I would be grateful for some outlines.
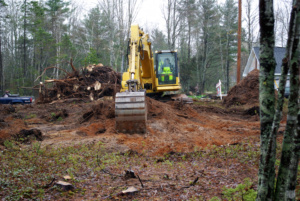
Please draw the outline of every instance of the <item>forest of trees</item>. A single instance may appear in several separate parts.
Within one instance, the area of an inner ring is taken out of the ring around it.
[[[85,12],[77,5],[76,1],[54,0],[0,0],[0,93],[8,89],[16,93],[23,93],[23,87],[31,87],[48,78],[58,78],[64,75],[64,71],[59,69],[70,69],[70,58],[77,68],[93,63],[102,63],[113,67],[116,71],[121,72],[126,69],[126,52],[130,26],[134,21],[139,11],[139,5],[143,3],[142,0],[99,0],[96,6]],[[149,33],[153,46],[153,50],[164,49],[177,49],[180,57],[181,81],[183,89],[186,93],[198,85],[200,94],[215,89],[215,85],[219,79],[223,82],[225,91],[234,84],[237,52],[238,8],[237,0],[226,0],[220,5],[217,0],[165,0],[162,10],[164,18],[165,31],[154,27],[141,27]],[[258,31],[258,16],[257,7],[252,0],[244,0],[243,5],[243,20],[242,39],[243,43],[242,52],[242,71],[247,60],[251,47],[257,45]],[[276,24],[275,29],[277,45],[284,46],[286,43],[289,17],[290,1],[284,1],[275,11]],[[50,68],[39,80],[35,79],[43,72],[45,68],[54,66],[59,68]]]

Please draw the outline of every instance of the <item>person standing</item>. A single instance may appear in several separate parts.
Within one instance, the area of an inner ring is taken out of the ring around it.
[[[10,91],[5,91],[4,97],[9,97],[9,95]]]

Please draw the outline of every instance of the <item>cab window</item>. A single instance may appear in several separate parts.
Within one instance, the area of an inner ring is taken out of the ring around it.
[[[177,66],[175,60],[175,55],[171,53],[161,53],[163,54],[158,54],[157,63],[157,69],[156,69],[158,81],[160,85],[165,84],[174,84],[176,83],[177,71]]]

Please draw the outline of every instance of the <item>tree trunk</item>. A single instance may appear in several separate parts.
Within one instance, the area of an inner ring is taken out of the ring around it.
[[[274,27],[273,4],[273,0],[259,0],[259,21],[261,30],[260,45],[260,75],[259,79],[260,85],[260,107],[261,141],[260,146],[261,152],[258,179],[258,191],[257,200],[261,200],[264,201],[269,200],[273,200],[274,189],[275,171],[274,165],[275,159],[272,155],[267,155],[268,146],[268,142],[272,128],[272,126],[274,115],[274,104],[275,100],[274,93],[274,73],[276,65],[274,57]],[[270,162],[266,164],[266,158]],[[275,143],[272,145],[275,146]]]
[[[276,200],[295,200],[295,191],[297,175],[298,162],[298,158],[296,144],[299,140],[297,132],[297,115],[299,111],[299,106],[297,102],[298,101],[299,93],[299,45],[300,29],[299,25],[300,21],[300,0],[296,0],[298,1],[294,1],[291,16],[289,32],[289,36],[287,46],[287,56],[288,62],[285,62],[285,65],[290,66],[290,93],[288,107],[288,112],[287,123],[284,137],[281,160],[278,175],[276,187],[275,196]],[[281,86],[280,90],[282,90],[281,88],[285,86]]]
[[[222,49],[221,34],[220,32],[219,35],[219,42],[220,56],[221,69],[223,78],[223,80],[226,80],[225,72],[224,65],[223,53]]]
[[[208,37],[206,32],[203,33],[205,34],[204,37],[203,46],[204,44],[203,51],[202,68],[201,83],[201,94],[205,93],[204,92],[205,87],[206,73],[207,61],[207,57],[208,41]]]
[[[166,18],[165,17],[167,29],[167,35],[168,45],[170,49],[171,47],[171,26],[170,22],[171,14],[172,0],[168,0],[167,11],[168,14]]]
[[[4,88],[4,71],[3,67],[2,52],[2,30],[1,21],[0,24],[0,90],[3,94]]]
[[[188,64],[190,64],[191,58],[191,23],[189,19],[188,20]]]
[[[172,37],[171,50],[174,50],[175,49],[176,35],[177,26],[176,13],[177,0],[174,0],[173,3],[173,9],[172,24],[173,25],[172,29],[173,27],[172,32]]]
[[[296,191],[295,193],[297,178],[299,158],[298,154],[300,135],[297,131],[297,124],[299,126],[299,121],[296,116],[299,115],[299,105],[298,101],[299,95],[299,64],[300,64],[299,60],[300,56],[299,41],[299,29],[300,17],[299,8],[300,4],[298,4],[298,19],[296,25],[298,28],[297,34],[298,34],[297,40],[294,41],[294,46],[297,46],[295,53],[292,58],[292,62],[290,70],[290,93],[288,107],[288,113],[286,129],[286,134],[292,136],[293,140],[292,139],[291,153],[290,160],[288,168],[288,174],[285,178],[287,184],[285,188],[285,195],[284,200],[295,200]],[[281,154],[285,157],[286,151]]]
[[[228,93],[229,89],[229,69],[230,71],[229,67],[230,69],[229,60],[229,53],[230,55],[229,50],[229,34],[227,30],[226,38],[227,42],[226,40],[226,93]]]
[[[27,2],[28,1],[24,0],[24,33],[23,48],[23,75],[24,77],[23,78],[27,77],[26,76],[26,25],[27,9]]]
[[[199,60],[201,52],[200,49],[199,40],[197,40],[197,47],[196,45],[197,49],[197,53],[196,66],[197,83],[198,89],[198,93],[202,94],[202,91],[201,86],[199,89],[200,83],[199,84],[200,78],[200,64],[201,62]],[[197,38],[201,38],[199,36],[199,32],[198,30],[196,34]]]

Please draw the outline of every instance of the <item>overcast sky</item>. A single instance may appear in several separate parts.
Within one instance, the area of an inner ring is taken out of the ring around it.
[[[167,0],[138,0],[138,5],[139,11],[137,16],[134,21],[135,24],[139,24],[141,27],[146,28],[158,28],[161,30],[165,31],[165,24],[162,11],[163,6],[167,3]],[[98,4],[98,0],[87,0],[83,1],[77,0],[77,1],[83,8],[84,13],[87,13],[89,9],[93,8],[94,7]],[[293,0],[274,0],[275,6],[275,10],[278,6],[282,6],[282,2],[290,2]],[[258,10],[258,0],[253,0],[253,8],[254,10]],[[246,1],[242,0],[243,5],[242,10],[242,15],[245,16],[245,9],[244,5]],[[225,0],[218,0],[218,3],[221,4],[225,2]],[[234,1],[238,2],[238,0]]]
[[[146,26],[149,27],[154,28],[158,27],[159,29],[164,30],[165,29],[165,25],[162,10],[163,6],[167,3],[167,0],[138,0],[138,5],[139,11],[137,16],[135,19],[134,23],[136,23],[142,26]],[[87,13],[89,9],[90,9],[97,6],[98,2],[98,0],[87,0],[83,1],[77,0],[78,3],[82,6],[85,13]],[[218,4],[225,2],[225,0],[218,0]]]

